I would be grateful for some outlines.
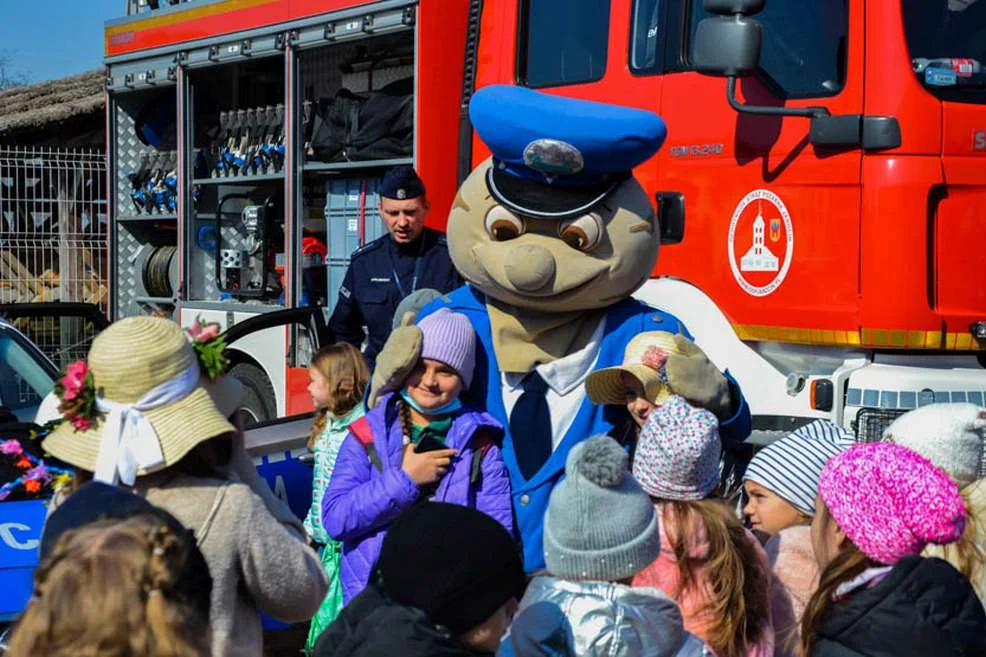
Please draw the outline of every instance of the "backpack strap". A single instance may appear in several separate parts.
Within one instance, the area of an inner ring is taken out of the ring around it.
[[[382,463],[375,447],[373,434],[366,416],[363,416],[358,419],[349,425],[349,429],[352,434],[363,447],[367,454],[368,459],[378,472],[383,472]]]
[[[470,484],[475,487],[478,487],[482,479],[482,462],[490,448],[495,444],[492,436],[488,432],[482,431],[477,433],[473,441],[475,445],[475,450],[471,459],[470,474]]]

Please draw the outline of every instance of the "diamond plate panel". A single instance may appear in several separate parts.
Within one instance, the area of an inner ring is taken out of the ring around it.
[[[128,231],[124,225],[119,224],[117,240],[117,259],[119,276],[116,289],[117,293],[117,317],[125,317],[140,313],[135,300],[137,296],[143,294],[143,287],[140,274],[137,270],[137,260],[141,253],[141,249],[150,248]]]

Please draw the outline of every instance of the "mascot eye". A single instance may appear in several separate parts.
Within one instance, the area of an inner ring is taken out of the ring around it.
[[[602,228],[600,218],[594,214],[589,214],[561,222],[558,233],[560,238],[573,248],[585,252],[590,251],[598,245],[602,236]]]
[[[495,206],[487,213],[485,221],[485,228],[494,241],[507,241],[518,237],[525,233],[525,225],[522,219],[517,217],[501,206]]]

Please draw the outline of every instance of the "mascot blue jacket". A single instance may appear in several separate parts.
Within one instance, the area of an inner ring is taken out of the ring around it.
[[[475,376],[467,396],[501,422],[506,428],[502,452],[511,479],[513,504],[528,573],[543,569],[542,523],[552,489],[563,477],[568,453],[575,444],[595,434],[616,434],[628,419],[625,406],[593,404],[586,394],[585,380],[592,371],[621,365],[627,344],[640,332],[665,331],[691,337],[679,319],[630,297],[650,277],[658,258],[660,230],[652,203],[631,171],[656,153],[666,138],[666,127],[658,115],[641,110],[543,94],[526,88],[498,85],[480,89],[471,100],[470,115],[474,128],[493,153],[461,185],[450,213],[447,229],[450,256],[467,285],[423,308],[418,319],[443,306],[469,317],[478,335]],[[678,395],[717,414],[724,443],[744,441],[751,429],[749,408],[735,382],[695,349],[699,356],[668,361],[666,374]],[[384,379],[411,364],[386,346],[377,365]]]

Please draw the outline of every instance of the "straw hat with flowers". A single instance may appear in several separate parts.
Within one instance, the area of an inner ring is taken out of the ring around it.
[[[670,355],[691,356],[704,356],[703,352],[689,340],[680,339],[673,333],[661,331],[639,333],[627,344],[622,365],[599,370],[590,374],[585,383],[586,392],[594,404],[621,405],[627,402],[625,388],[622,378],[624,374],[632,375],[642,384],[646,398],[653,404],[663,404],[673,393],[663,369]]]
[[[165,469],[173,465],[199,444],[214,437],[235,431],[217,406],[207,388],[227,405],[241,388],[232,381],[223,382],[216,372],[204,372],[200,367],[199,344],[192,348],[196,336],[214,339],[217,328],[205,335],[200,331],[189,336],[170,320],[144,316],[123,319],[113,324],[95,338],[86,361],[71,365],[58,387],[62,401],[61,409],[67,418],[43,442],[43,448],[56,457],[78,468],[94,473],[96,479],[117,483],[132,484],[135,476]],[[210,385],[209,376],[219,382]]]

